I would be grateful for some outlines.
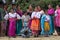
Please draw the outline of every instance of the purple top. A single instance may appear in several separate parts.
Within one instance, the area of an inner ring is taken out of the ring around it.
[[[49,15],[54,14],[54,9],[52,8],[50,9],[48,9],[48,13]]]
[[[22,11],[18,10],[16,11],[22,18]]]

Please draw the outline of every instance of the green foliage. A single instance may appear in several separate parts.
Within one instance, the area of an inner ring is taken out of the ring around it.
[[[54,8],[55,8],[57,4],[60,4],[60,1],[58,0],[16,0],[16,4],[19,4],[22,10],[27,10],[27,9],[30,4],[34,7],[33,8],[38,5],[42,7],[43,9],[47,9],[47,5],[50,4],[52,4]],[[11,3],[11,0],[6,0],[8,4]],[[9,7],[10,9],[10,6]]]
[[[43,9],[47,9],[47,5],[49,4],[53,5],[54,9],[58,3],[59,4],[60,4],[59,0],[18,0],[20,1],[16,0],[19,1],[16,3],[20,4],[21,8],[21,9],[26,10],[31,3],[33,7],[33,8],[38,5],[42,7]]]

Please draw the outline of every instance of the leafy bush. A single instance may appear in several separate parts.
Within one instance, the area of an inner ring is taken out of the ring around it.
[[[47,5],[50,4],[52,4],[54,8],[55,8],[57,4],[60,4],[60,1],[58,0],[16,0],[16,4],[19,4],[22,10],[26,10],[31,3],[33,7],[33,8],[38,5],[42,7],[43,9],[47,9]],[[8,4],[10,3],[11,5],[11,0],[6,0]],[[9,7],[10,9],[10,6]]]

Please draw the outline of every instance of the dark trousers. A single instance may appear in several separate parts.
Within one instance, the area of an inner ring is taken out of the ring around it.
[[[5,35],[8,36],[9,25],[9,21],[7,21],[6,31]]]

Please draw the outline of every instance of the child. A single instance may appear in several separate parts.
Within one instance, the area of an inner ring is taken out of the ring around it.
[[[16,33],[16,23],[17,19],[20,19],[20,17],[17,13],[16,14],[12,8],[9,13],[5,15],[4,19],[7,20],[9,20],[9,23],[8,34],[9,37],[15,37],[16,36],[15,31]]]
[[[41,30],[41,35],[47,36],[52,33],[49,32],[49,31],[52,24],[51,19],[51,18],[47,13],[47,12],[46,10],[44,15],[42,15],[41,20],[41,26],[42,32]]]
[[[23,29],[21,31],[21,35],[24,37],[29,37],[31,32],[29,28],[28,27],[28,23],[30,19],[30,17],[31,16],[27,15],[27,11],[25,11],[23,16],[22,17]]]
[[[38,13],[38,11],[37,7],[35,7],[35,11],[32,13],[31,18],[32,20],[31,25],[30,29],[31,28],[33,36],[36,37],[38,37],[38,32],[40,28],[39,29],[40,24],[40,20],[39,22],[40,17],[40,13]]]

